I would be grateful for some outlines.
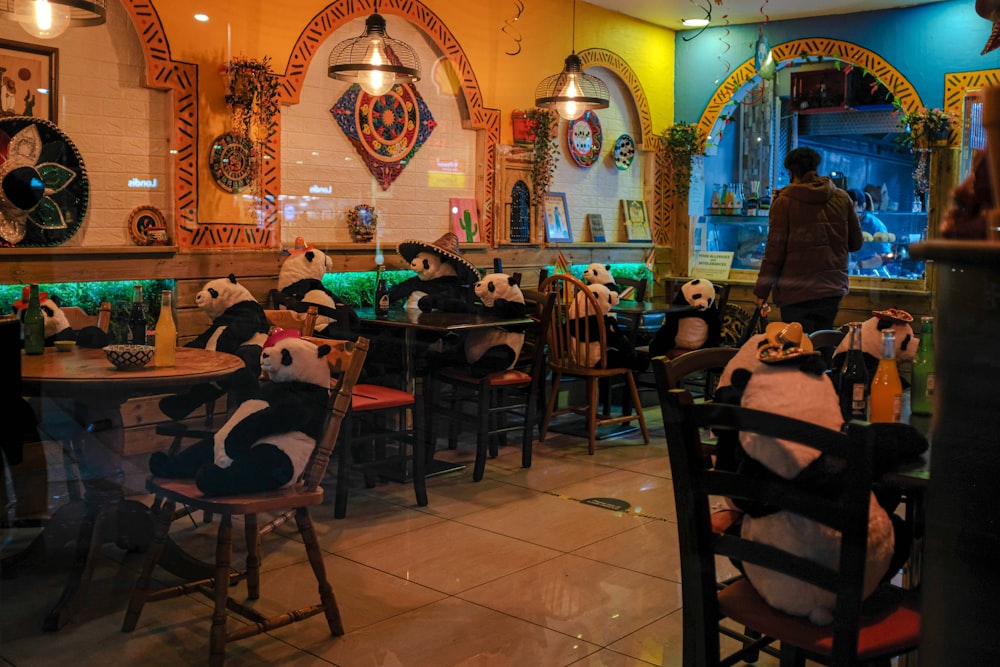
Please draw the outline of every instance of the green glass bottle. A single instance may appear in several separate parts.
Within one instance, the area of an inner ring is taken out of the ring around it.
[[[912,363],[911,391],[911,413],[929,416],[933,411],[935,384],[935,362],[933,336],[933,318],[925,315],[921,320],[921,326],[920,341],[917,354]]]
[[[24,314],[23,324],[24,354],[32,355],[43,354],[45,345],[44,318],[40,305],[39,284],[31,284],[29,288],[29,298],[27,307]]]

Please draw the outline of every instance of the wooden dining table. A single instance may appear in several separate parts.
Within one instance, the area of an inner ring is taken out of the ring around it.
[[[75,541],[75,556],[63,594],[46,616],[43,626],[48,631],[58,630],[66,624],[85,593],[97,551],[103,543],[113,542],[126,550],[142,550],[150,543],[153,525],[147,505],[126,497],[124,486],[124,436],[120,407],[131,398],[177,392],[198,384],[223,380],[244,367],[243,361],[234,355],[201,349],[181,347],[177,349],[175,366],[159,367],[152,364],[133,370],[119,370],[110,363],[103,350],[77,347],[65,353],[48,347],[42,355],[21,355],[22,390],[25,396],[49,400],[66,414],[72,415],[75,429],[71,442],[64,443],[76,460],[84,492],[81,499],[60,507],[32,543],[22,551],[2,560],[4,576],[13,576],[20,567],[43,562],[48,548]],[[201,568],[178,551],[170,551],[177,556],[175,573]],[[44,410],[39,421],[45,426]]]

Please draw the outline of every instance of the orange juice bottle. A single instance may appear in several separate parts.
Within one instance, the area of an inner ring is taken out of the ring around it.
[[[885,330],[882,334],[882,354],[871,385],[870,404],[870,414],[869,421],[874,422],[901,422],[902,396],[902,386],[897,367],[895,356],[895,349],[894,332]]]

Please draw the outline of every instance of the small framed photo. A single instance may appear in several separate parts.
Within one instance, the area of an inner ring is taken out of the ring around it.
[[[565,193],[550,193],[544,196],[544,213],[547,241],[555,243],[562,242],[572,243],[572,235]]]
[[[58,49],[50,47],[7,40],[0,40],[0,117],[13,116],[29,116],[57,123],[57,61]]]
[[[449,208],[453,231],[458,237],[462,243],[475,243],[481,241],[477,209],[477,201],[473,198],[449,198]]]
[[[587,218],[593,242],[606,242],[606,239],[602,216],[601,214],[588,214]]]
[[[625,222],[626,233],[627,237],[630,242],[647,242],[652,240],[650,227],[645,202],[642,200],[622,200],[622,204]]]

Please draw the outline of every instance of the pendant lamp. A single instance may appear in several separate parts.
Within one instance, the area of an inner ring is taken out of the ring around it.
[[[555,109],[562,118],[570,121],[580,117],[585,111],[607,108],[609,104],[609,92],[607,86],[600,78],[582,72],[582,62],[575,52],[575,24],[576,4],[574,0],[573,11],[573,48],[570,55],[565,60],[565,67],[560,73],[545,78],[537,85],[535,93],[535,103],[537,107]]]
[[[70,27],[97,26],[106,22],[106,0],[3,0],[0,4],[0,13],[17,21],[25,31],[38,39],[52,39],[62,34]]]
[[[343,41],[336,45],[331,52],[328,64],[328,77],[359,84],[363,90],[374,96],[382,96],[398,83],[412,83],[420,80],[419,59],[412,47],[402,41],[391,38],[386,33],[386,21],[380,14],[376,12],[367,18],[364,32],[361,36]]]

